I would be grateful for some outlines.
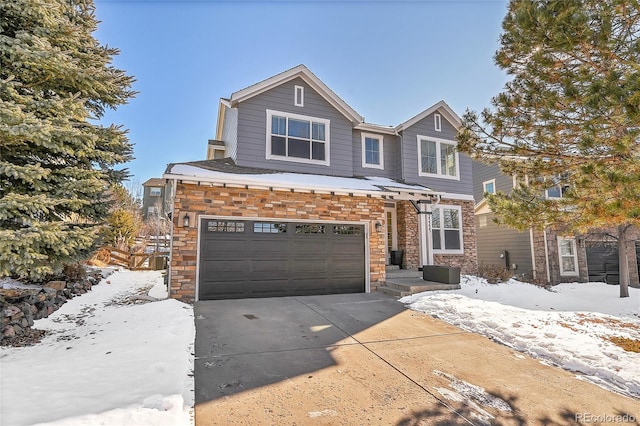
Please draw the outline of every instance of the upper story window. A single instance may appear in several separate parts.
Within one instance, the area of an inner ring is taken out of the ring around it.
[[[267,129],[266,158],[325,165],[329,165],[330,120],[282,112],[267,110]]]
[[[435,131],[441,132],[441,115],[439,114],[434,114],[434,125]]]
[[[382,169],[384,168],[383,149],[383,136],[363,133],[362,136],[362,168],[373,168]]]
[[[161,196],[161,188],[159,187],[150,187],[149,194],[151,196]]]
[[[552,182],[557,183],[556,185],[550,187],[545,190],[545,194],[546,198],[551,199],[558,199],[563,198],[570,186],[562,181],[568,176],[564,175],[552,179]]]
[[[304,107],[304,88],[305,87],[296,85],[295,87],[294,85],[294,105],[300,107]]]
[[[453,254],[463,254],[462,219],[461,206],[442,206],[438,205],[433,207],[432,211],[431,220],[432,240],[434,253]]]
[[[455,142],[418,135],[418,144],[419,176],[431,176],[459,180],[459,160]]]
[[[484,193],[495,194],[496,191],[495,186],[495,179],[493,179],[483,182],[483,191]]]
[[[558,250],[560,266],[560,276],[574,276],[579,275],[577,255],[575,238],[568,238],[558,237]]]

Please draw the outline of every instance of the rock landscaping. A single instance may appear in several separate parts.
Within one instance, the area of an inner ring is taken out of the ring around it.
[[[0,278],[0,346],[25,346],[38,342],[45,333],[31,328],[35,320],[47,317],[54,312],[68,300],[77,295],[85,293],[90,290],[92,286],[98,284],[102,278],[101,271],[97,271],[84,274],[72,274],[65,280],[52,280],[41,285],[27,284],[11,278]]]

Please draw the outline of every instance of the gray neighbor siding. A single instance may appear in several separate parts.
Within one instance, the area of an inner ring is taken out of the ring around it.
[[[476,161],[472,161],[473,173],[473,191],[475,203],[479,203],[484,197],[483,183],[490,180],[495,179],[495,185],[496,191],[501,192],[506,194],[510,194],[513,188],[513,181],[512,177],[504,174],[500,171],[500,166],[496,163],[490,165]]]
[[[407,183],[417,183],[428,187],[436,191],[446,192],[460,194],[473,195],[472,174],[472,166],[470,157],[465,154],[459,153],[459,167],[460,173],[459,180],[419,176],[418,171],[419,166],[417,137],[418,135],[448,140],[456,142],[456,128],[441,114],[441,132],[435,130],[433,113],[426,117],[408,128],[403,130],[402,135],[402,176]]]
[[[528,279],[532,279],[532,273],[533,267],[531,253],[531,240],[529,232],[520,232],[503,225],[499,225],[494,222],[495,214],[491,213],[476,214],[476,227],[478,262],[478,266],[488,266],[500,268],[505,267],[511,270],[514,275]],[[473,178],[474,199],[476,204],[482,201],[484,197],[483,182],[495,179],[495,185],[496,191],[508,194],[513,190],[513,178],[502,173],[498,164],[489,164],[473,161]],[[507,251],[507,260],[499,257],[503,251]]]
[[[532,273],[531,241],[529,232],[519,232],[504,225],[499,225],[493,222],[495,215],[491,213],[476,216],[477,257],[479,266],[489,266],[499,268],[507,267],[514,275],[529,279],[533,278]],[[502,251],[507,251],[507,261],[499,257]],[[481,216],[486,216],[486,221],[481,226]]]
[[[353,130],[353,172],[354,176],[379,176],[394,179],[400,179],[399,163],[400,153],[400,138],[393,135],[388,135],[376,134],[383,138],[383,161],[384,169],[370,168],[362,168],[362,133],[377,134],[373,132]]]
[[[301,79],[297,78],[242,102],[238,106],[238,119],[236,163],[240,166],[253,167],[295,172],[343,176],[353,176],[352,123]],[[330,166],[285,161],[270,159],[266,160],[266,109],[302,115],[330,120]],[[294,106],[294,89],[296,85],[304,87],[304,107]]]

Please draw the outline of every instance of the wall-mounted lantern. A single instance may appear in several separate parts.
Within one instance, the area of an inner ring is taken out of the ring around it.
[[[183,224],[182,222],[183,227],[189,227],[190,223],[190,218],[188,213],[185,213],[183,219]]]
[[[382,223],[379,221],[378,220],[375,224],[375,228],[376,232],[380,233],[382,230]]]

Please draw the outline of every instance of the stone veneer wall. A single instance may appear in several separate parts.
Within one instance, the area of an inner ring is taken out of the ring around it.
[[[396,203],[397,239],[398,249],[404,251],[403,262],[402,267],[406,269],[417,269],[422,266],[420,260],[418,226],[418,215],[415,209],[409,201],[401,201]]]
[[[434,264],[460,267],[463,274],[476,274],[478,269],[477,258],[477,246],[474,209],[473,201],[464,201],[443,199],[439,204],[462,206],[462,218],[464,253],[460,255],[438,254],[434,255]],[[401,201],[396,204],[398,239],[398,248],[404,251],[403,267],[407,269],[417,269],[422,267],[420,260],[418,228],[419,215],[409,201]]]
[[[460,255],[438,254],[434,255],[434,263],[437,265],[445,265],[459,267],[462,274],[476,274],[478,270],[477,251],[477,245],[474,210],[474,201],[469,201],[442,199],[439,204],[444,205],[450,205],[461,206],[462,214],[463,239],[464,253]]]
[[[379,233],[375,231],[375,223],[379,221],[384,224],[384,199],[372,197],[322,194],[237,188],[211,187],[177,183],[174,204],[172,254],[170,269],[170,297],[189,302],[194,301],[196,294],[196,284],[198,220],[193,220],[202,215],[208,215],[252,218],[256,217],[307,220],[324,220],[344,222],[369,222],[369,231],[370,281],[372,291],[385,279],[385,244],[384,231]],[[179,226],[186,212],[191,215],[191,227],[187,228]]]
[[[594,237],[588,237],[576,236],[576,242],[579,276],[561,276],[559,268],[558,243],[557,237],[567,235],[566,233],[558,230],[548,229],[543,231],[537,230],[533,230],[534,240],[534,253],[536,264],[537,279],[534,281],[539,284],[549,284],[553,285],[564,282],[588,282],[588,269],[585,244],[580,241],[589,240],[598,240]],[[630,230],[630,240],[627,245],[630,279],[630,285],[636,287],[640,286],[640,275],[636,258],[635,243],[636,240],[640,241],[640,230]],[[547,277],[546,266],[544,236],[545,231],[547,239],[547,247],[549,259],[549,268],[550,278]]]

